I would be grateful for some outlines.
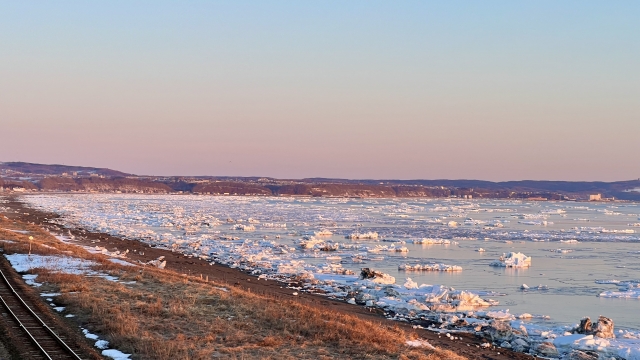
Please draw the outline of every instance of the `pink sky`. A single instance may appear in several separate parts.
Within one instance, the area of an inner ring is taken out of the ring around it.
[[[48,9],[15,3],[0,9],[0,161],[21,161],[105,167],[138,174],[171,175],[254,175],[286,178],[319,177],[408,179],[463,178],[494,180],[544,179],[555,180],[619,180],[640,178],[640,71],[640,27],[624,6],[600,8],[595,2],[577,2],[571,6],[548,2],[475,9],[472,2],[465,6],[410,4],[397,8],[385,3],[290,4],[282,3],[242,5],[205,3],[177,8],[175,3],[158,2],[153,9],[127,2],[111,4],[47,4]]]

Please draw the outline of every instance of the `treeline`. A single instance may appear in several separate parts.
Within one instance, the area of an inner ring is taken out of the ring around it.
[[[401,186],[383,186],[356,184],[295,184],[273,185],[274,184],[262,185],[253,183],[231,182],[213,182],[215,183],[199,184],[192,189],[192,192],[201,194],[257,195],[292,196],[331,197],[434,197],[449,196],[451,191],[415,186],[411,187]]]
[[[265,187],[255,184],[249,183],[233,182],[223,181],[225,182],[204,183],[200,183],[193,187],[192,192],[199,194],[222,194],[245,195],[273,195],[272,191]]]
[[[81,178],[51,177],[40,180],[37,184],[39,189],[45,191],[68,191],[99,192],[113,192],[136,193],[168,193],[174,190],[165,184],[152,181],[127,178],[101,178],[97,177]]]
[[[200,194],[225,195],[298,196],[327,197],[447,197],[455,193],[451,189],[420,186],[398,186],[355,184],[338,184],[334,183],[318,184],[285,184],[279,185],[269,184],[265,185],[257,183],[234,181],[223,181],[192,183],[182,181],[162,182],[141,179],[127,178],[100,178],[96,177],[84,178],[56,177],[47,177],[34,184],[30,184],[29,190],[76,192],[112,192],[135,193],[171,193],[178,192]]]
[[[192,189],[192,193],[219,195],[258,195],[291,196],[332,197],[360,197],[369,198],[396,197],[409,198],[413,197],[432,198],[450,197],[450,196],[474,198],[523,199],[535,198],[553,200],[560,200],[565,197],[560,194],[548,192],[515,192],[484,189],[454,189],[442,187],[434,187],[403,185],[398,186],[386,185],[346,184],[329,183],[311,184],[262,185],[254,183],[232,182],[215,182],[199,184]]]
[[[38,188],[36,185],[31,182],[27,181],[14,180],[4,179],[0,179],[0,188],[9,189],[14,189],[21,188],[27,190],[37,190]]]

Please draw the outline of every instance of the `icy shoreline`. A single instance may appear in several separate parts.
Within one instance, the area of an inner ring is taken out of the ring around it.
[[[292,246],[266,238],[239,239],[240,234],[234,237],[220,233],[215,235],[202,235],[197,238],[187,238],[195,224],[223,229],[228,226],[231,232],[252,232],[262,228],[288,229],[285,224],[270,221],[266,227],[257,220],[228,219],[224,221],[203,213],[190,215],[191,220],[161,216],[153,220],[154,226],[132,226],[117,223],[116,217],[124,215],[117,212],[108,217],[96,212],[87,214],[69,204],[61,212],[68,217],[62,224],[69,227],[84,227],[93,231],[105,232],[128,239],[136,239],[155,246],[205,260],[218,262],[266,278],[290,282],[296,281],[301,285],[291,290],[313,292],[352,303],[383,309],[390,318],[403,321],[426,319],[441,324],[431,330],[481,332],[486,335],[489,327],[497,322],[507,322],[514,328],[524,327],[531,340],[528,344],[564,337],[572,327],[562,327],[547,329],[523,321],[534,316],[527,314],[512,315],[507,311],[486,311],[481,309],[498,304],[495,300],[484,298],[497,294],[461,291],[442,285],[419,284],[408,278],[403,285],[397,285],[394,280],[384,277],[363,279],[341,265],[345,263],[354,264],[374,260],[375,254],[400,252],[402,242],[386,245],[370,244],[383,239],[371,232],[360,232],[349,229],[342,230],[343,236],[355,242],[346,243],[321,239],[319,234],[299,237],[300,241]],[[603,349],[608,354],[612,348],[623,349],[626,343],[636,339],[611,340]],[[156,226],[169,228],[177,226],[184,230],[185,237],[179,237],[169,232],[163,233],[155,230]],[[564,341],[558,348],[592,350],[587,340],[566,346]],[[416,240],[417,244],[450,246],[450,241]],[[411,272],[413,266],[445,268],[458,265],[432,264],[405,265]],[[318,255],[329,261],[312,265],[304,260]],[[42,205],[47,210],[57,211],[56,202]],[[357,222],[364,217],[356,213],[350,221]],[[327,256],[332,251],[346,251],[346,254]],[[537,346],[529,346],[527,351],[543,354],[537,350]],[[636,337],[635,333],[625,332],[625,337]],[[525,256],[516,264],[527,264]],[[635,349],[636,344],[631,344],[626,348]],[[566,242],[577,240],[563,237]],[[464,323],[475,326],[470,327],[460,326]]]

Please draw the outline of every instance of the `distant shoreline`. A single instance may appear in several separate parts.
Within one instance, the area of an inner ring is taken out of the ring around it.
[[[159,192],[155,193],[145,192],[115,192],[105,191],[101,192],[89,191],[47,191],[33,190],[17,191],[5,190],[0,192],[0,196],[11,196],[15,197],[24,196],[49,195],[138,195],[146,196],[151,195],[186,196],[236,197],[261,197],[311,199],[359,199],[363,200],[372,199],[403,199],[426,200],[458,200],[477,201],[484,200],[507,201],[524,201],[537,202],[541,201],[560,202],[592,203],[635,203],[640,202],[640,200],[606,199],[604,200],[593,201],[586,199],[557,199],[535,198],[501,198],[481,197],[473,198],[451,197],[440,197],[406,196],[402,197],[396,196],[322,196],[287,194],[276,195],[256,194],[208,194],[184,192],[169,192],[163,193]]]
[[[579,201],[597,200],[608,201],[621,200],[640,201],[640,179],[612,182],[590,181],[549,181],[529,180],[496,182],[480,180],[380,180],[366,179],[358,180],[325,178],[281,179],[266,177],[194,176],[140,176],[109,169],[58,165],[49,165],[13,162],[0,163],[0,192],[27,193],[31,192],[133,193],[168,194],[190,194],[232,196],[283,196],[337,198],[447,198],[470,199],[492,199],[542,201],[556,200]]]

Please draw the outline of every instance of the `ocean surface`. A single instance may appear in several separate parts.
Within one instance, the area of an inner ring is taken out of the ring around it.
[[[640,331],[640,203],[610,203],[554,202],[442,199],[351,199],[168,195],[78,194],[74,195],[35,195],[23,197],[31,205],[61,214],[61,223],[70,227],[79,226],[149,243],[234,266],[243,265],[293,275],[296,271],[316,273],[333,269],[338,278],[345,268],[357,274],[365,267],[390,274],[400,286],[409,278],[420,284],[437,284],[478,293],[500,303],[490,310],[509,309],[511,313],[545,315],[549,318],[535,317],[528,321],[550,327],[577,324],[582,317],[603,315],[613,319],[617,329]],[[506,268],[489,265],[508,252],[520,252],[533,259],[529,268]],[[463,271],[400,271],[398,266],[437,263],[461,266]],[[368,233],[377,233],[378,239],[348,239]],[[418,244],[423,237],[440,244]],[[335,251],[319,250],[325,244],[333,245]],[[529,290],[522,290],[522,284],[528,284]]]

